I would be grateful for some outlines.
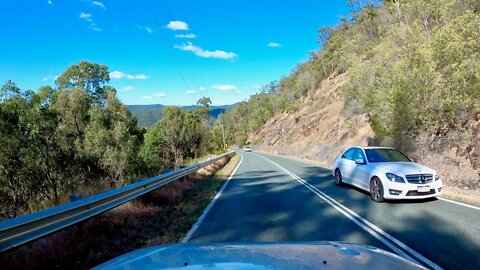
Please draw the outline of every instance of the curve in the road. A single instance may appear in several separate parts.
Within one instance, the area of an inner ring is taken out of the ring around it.
[[[392,202],[379,204],[372,202],[366,193],[350,187],[337,187],[334,183],[330,170],[295,160],[273,155],[250,153],[242,153],[242,165],[238,165],[230,177],[229,184],[222,187],[222,191],[204,213],[188,240],[195,242],[235,242],[340,241],[370,245],[395,252],[401,256],[421,263],[427,267],[437,269],[444,267],[450,269],[480,269],[480,261],[476,258],[480,251],[480,217],[477,210],[441,200],[408,201]]]
[[[304,185],[310,190],[341,213],[351,220],[361,228],[379,240],[387,246],[394,252],[403,257],[416,263],[420,263],[428,266],[433,269],[442,269],[440,266],[430,260],[381,229],[356,213],[338,202],[306,181],[275,162],[265,157],[258,155],[278,167],[285,172]]]

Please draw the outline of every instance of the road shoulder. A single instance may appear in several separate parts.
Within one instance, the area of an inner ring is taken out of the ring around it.
[[[466,191],[458,188],[444,185],[444,189],[442,197],[454,201],[452,203],[458,202],[464,204],[470,205],[475,208],[480,206],[480,190],[470,190]],[[307,163],[316,166],[328,169],[331,167],[326,163],[316,160],[300,158],[295,156],[275,154],[270,152],[264,151],[256,151],[256,152],[274,156],[276,156],[290,159]]]
[[[212,196],[210,201],[196,221],[191,228],[186,234],[179,242],[185,243],[189,241],[193,237],[200,226],[217,200],[221,195],[227,186],[230,180],[232,179],[242,162],[243,158],[239,153],[235,153],[233,157],[230,159],[229,163],[216,173],[213,177],[223,182],[223,183],[214,196]]]

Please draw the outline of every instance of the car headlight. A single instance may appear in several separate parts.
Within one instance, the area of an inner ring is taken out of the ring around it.
[[[440,178],[438,174],[436,174],[435,177],[435,181],[438,181]]]
[[[404,183],[405,183],[405,182],[404,178],[395,174],[391,173],[386,173],[386,175],[387,179],[393,182]]]

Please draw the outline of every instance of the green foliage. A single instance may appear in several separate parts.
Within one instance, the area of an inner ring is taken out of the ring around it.
[[[143,127],[153,127],[157,121],[161,120],[162,116],[162,111],[165,106],[158,104],[153,104],[151,105],[131,105],[127,106],[131,109],[133,116],[138,120],[138,126]],[[232,105],[224,105],[222,106],[208,106],[209,117],[211,122],[217,119],[218,115],[224,113],[234,106]],[[197,109],[201,106],[182,106],[181,108],[188,111]]]
[[[232,109],[226,113],[219,116],[212,129],[212,134],[214,142],[218,145],[222,145],[223,136],[222,131],[222,125],[223,125],[226,141],[231,144],[244,145],[247,143],[247,137],[248,133],[261,127],[268,119],[272,117],[275,111],[275,103],[273,91],[268,92],[264,91],[263,92],[252,96],[248,102],[242,102],[238,104]]]
[[[21,90],[14,82],[8,81],[0,90],[0,185],[0,220],[66,202],[68,194],[86,190],[90,187],[106,189],[126,185],[131,177],[141,177],[180,167],[185,159],[194,159],[204,155],[215,147],[211,139],[211,132],[208,124],[210,119],[210,99],[205,97],[198,102],[203,107],[192,107],[187,110],[177,107],[165,107],[161,120],[145,134],[145,130],[137,127],[137,123],[129,108],[118,100],[115,89],[107,85],[109,78],[108,67],[84,61],[71,66],[56,80],[57,87],[43,86],[37,92]]]
[[[352,15],[334,27],[322,27],[319,31],[318,41],[322,48],[317,52],[311,54],[311,59],[297,66],[290,75],[281,79],[274,87],[252,96],[248,102],[241,103],[218,120],[218,124],[222,123],[226,126],[229,143],[245,144],[248,133],[256,131],[274,114],[296,110],[296,101],[318,87],[319,83],[329,76],[348,71],[345,95],[347,106],[369,113],[371,123],[378,142],[396,146],[407,150],[412,137],[420,133],[437,133],[446,128],[459,128],[470,119],[475,119],[480,112],[480,1],[476,0],[394,0],[381,2],[377,0],[349,0],[348,4],[353,8]],[[214,128],[215,140],[218,141],[218,129]]]
[[[104,172],[107,181],[121,185],[125,183],[129,176],[141,176],[141,168],[139,162],[138,152],[141,145],[143,136],[142,131],[136,127],[136,121],[132,116],[129,109],[118,101],[115,93],[110,93],[107,98],[106,106],[100,107],[94,107],[90,113],[90,122],[85,129],[85,154],[97,162]]]
[[[475,118],[479,112],[480,84],[480,35],[478,30],[480,26],[480,16],[477,2],[452,0],[442,2],[421,0],[390,3],[373,10],[377,19],[389,23],[383,26],[384,30],[377,33],[374,45],[370,45],[368,50],[359,50],[362,61],[354,61],[350,64],[346,93],[348,102],[359,101],[364,110],[368,112],[378,141],[408,149],[411,138],[421,132],[435,133],[447,126],[451,128],[459,127],[469,119]],[[353,27],[337,34],[350,36],[353,40],[360,40]],[[360,27],[366,23],[359,20],[354,27]]]
[[[82,61],[79,65],[73,65],[57,79],[57,89],[47,86],[40,88],[37,92],[23,91],[9,80],[1,89],[0,98],[0,186],[0,218],[6,218],[58,204],[65,201],[69,193],[73,193],[91,184],[107,182],[111,185],[123,185],[127,178],[140,175],[143,164],[138,155],[139,149],[143,141],[143,132],[136,127],[136,122],[128,108],[119,102],[113,88],[103,85],[109,80],[107,67]]]
[[[183,163],[185,159],[198,157],[205,154],[211,148],[210,143],[210,132],[206,118],[209,112],[201,108],[190,111],[185,111],[179,107],[169,106],[163,110],[163,117],[157,124],[146,133],[145,139],[145,143],[142,149],[142,156],[151,172],[157,172],[169,169],[178,169]]]
[[[224,126],[227,142],[231,144],[244,145],[248,143],[247,138],[249,133],[257,130],[265,124],[267,120],[277,113],[293,111],[298,109],[295,105],[295,101],[305,96],[310,92],[318,87],[320,82],[327,76],[323,72],[324,68],[320,69],[316,66],[317,57],[312,54],[312,59],[298,66],[293,70],[291,75],[283,78],[279,81],[273,81],[267,85],[263,86],[260,93],[251,96],[248,102],[240,102],[224,114],[219,116],[213,128],[213,133],[214,141],[220,145],[222,140],[220,126]]]
[[[206,107],[207,109],[211,104],[212,103],[210,98],[208,97],[204,97],[200,98],[197,102],[197,105]]]
[[[72,65],[61,75],[56,80],[59,89],[70,89],[77,88],[86,90],[91,97],[96,101],[101,102],[105,99],[109,91],[114,89],[110,87],[104,87],[104,84],[110,81],[108,69],[106,66],[94,63],[90,63],[86,61],[82,61],[77,65]]]

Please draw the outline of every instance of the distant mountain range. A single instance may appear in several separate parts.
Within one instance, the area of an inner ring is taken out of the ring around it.
[[[163,109],[167,106],[160,104],[152,104],[150,105],[128,105],[129,108],[138,121],[138,126],[145,127],[150,127],[154,125],[157,121],[161,119]],[[233,105],[211,106],[209,108],[210,116],[215,120],[219,115],[232,108],[236,104],[232,104]],[[180,106],[185,110],[194,110],[200,107],[195,105],[191,105],[189,106]]]

